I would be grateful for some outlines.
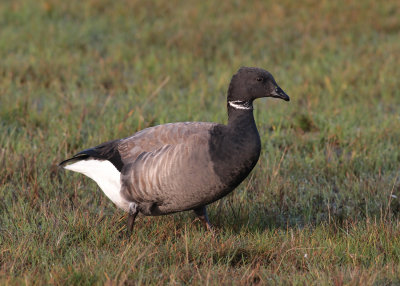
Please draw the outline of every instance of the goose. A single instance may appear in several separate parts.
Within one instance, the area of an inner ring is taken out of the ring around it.
[[[58,164],[63,168],[83,174],[95,181],[103,192],[115,205],[128,213],[127,233],[132,234],[135,219],[139,213],[148,216],[157,216],[192,210],[208,229],[212,230],[206,210],[206,206],[222,198],[234,190],[249,174],[255,166],[260,156],[261,142],[253,115],[253,101],[258,98],[266,97],[279,98],[289,102],[289,96],[280,88],[271,74],[264,69],[253,67],[242,67],[232,76],[227,93],[227,103],[228,121],[227,125],[209,122],[183,122],[162,124],[141,130],[129,137],[110,141],[82,151]]]

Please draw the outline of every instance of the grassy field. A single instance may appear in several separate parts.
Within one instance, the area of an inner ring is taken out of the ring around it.
[[[217,4],[212,1],[121,1],[2,0],[0,7],[0,284],[113,285],[157,284],[188,285],[272,284],[285,285],[387,285],[400,283],[400,3],[396,0],[380,1],[289,1],[228,1]],[[262,142],[262,154],[254,171],[232,194],[209,207],[210,220],[220,229],[215,237],[206,232],[191,212],[161,217],[139,217],[133,238],[124,237],[126,216],[103,195],[95,183],[81,175],[59,170],[56,163],[83,149],[111,139],[128,136],[145,127],[175,121],[213,121],[226,123],[226,91],[231,76],[241,66],[258,66],[269,70],[292,99],[290,103],[269,99],[255,102],[255,115]]]

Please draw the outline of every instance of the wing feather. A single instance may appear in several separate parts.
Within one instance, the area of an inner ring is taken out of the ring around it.
[[[187,136],[185,142],[179,142],[174,145],[169,144],[163,146],[156,150],[141,153],[133,163],[127,165],[123,170],[121,174],[122,188],[122,195],[129,200],[137,202],[141,205],[150,205],[147,209],[140,209],[145,214],[150,215],[162,214],[190,209],[202,204],[216,200],[214,190],[220,188],[221,184],[220,179],[215,175],[209,152],[208,145],[209,133],[204,131]]]
[[[170,123],[147,128],[136,133],[132,136],[121,140],[118,146],[118,150],[124,163],[127,164],[134,161],[141,153],[155,151],[167,145],[176,145],[185,142],[190,135],[208,132],[217,123],[203,122],[182,122],[178,123]]]

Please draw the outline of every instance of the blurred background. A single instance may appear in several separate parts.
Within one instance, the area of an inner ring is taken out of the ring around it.
[[[261,159],[252,174],[234,193],[210,208],[211,219],[219,227],[230,230],[234,236],[242,232],[257,232],[330,223],[341,226],[349,222],[398,219],[400,191],[399,167],[400,159],[400,1],[382,1],[253,1],[193,1],[29,0],[1,0],[0,9],[0,222],[3,245],[0,260],[4,264],[0,274],[33,277],[28,267],[38,270],[43,283],[49,279],[50,263],[62,269],[76,262],[76,255],[67,250],[74,245],[84,242],[81,253],[101,247],[98,240],[116,244],[114,235],[124,228],[120,212],[98,191],[94,182],[75,174],[59,172],[57,163],[83,149],[112,139],[126,137],[141,129],[158,124],[181,121],[212,121],[226,123],[226,92],[231,76],[242,66],[257,66],[268,70],[291,98],[289,103],[271,99],[258,100],[255,104],[255,115],[263,146]],[[161,228],[171,235],[184,227],[192,228],[190,213],[167,217],[141,219],[144,238]],[[64,243],[62,255],[70,257],[66,263],[41,249],[48,245],[55,249]],[[106,280],[94,270],[93,283]],[[60,276],[58,282],[66,283],[71,276]],[[109,248],[104,257],[117,255]],[[41,267],[37,265],[43,256],[48,258]],[[31,245],[17,252],[18,246]]]

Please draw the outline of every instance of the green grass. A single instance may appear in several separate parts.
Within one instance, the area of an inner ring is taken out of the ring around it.
[[[294,1],[233,1],[216,4],[211,1],[113,1],[5,0],[0,2],[0,283],[12,285],[29,284],[84,285],[182,284],[213,285],[226,284],[363,285],[400,283],[400,80],[400,6],[398,1],[305,1],[301,4]],[[78,151],[114,138],[126,137],[145,127],[175,121],[207,121],[226,122],[226,91],[231,76],[241,66],[258,66],[269,70],[292,99],[290,103],[269,99],[255,102],[255,115],[262,141],[262,155],[252,174],[230,195],[209,207],[210,219],[220,229],[215,237],[206,232],[191,213],[138,218],[133,238],[125,238],[125,214],[116,208],[98,189],[95,183],[81,175],[58,170],[57,163]]]

